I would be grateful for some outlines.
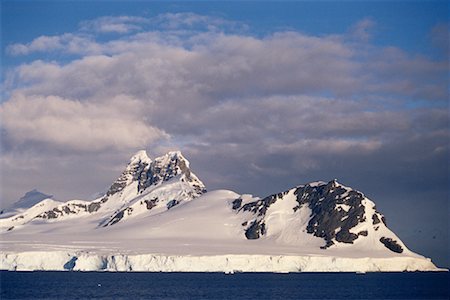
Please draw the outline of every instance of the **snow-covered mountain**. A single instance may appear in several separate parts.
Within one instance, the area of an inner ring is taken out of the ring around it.
[[[4,218],[18,214],[23,211],[30,208],[35,205],[47,199],[52,199],[54,195],[48,195],[37,190],[38,189],[34,189],[30,191],[25,193],[25,195],[11,205],[7,207],[0,210],[0,218]]]
[[[13,205],[14,208],[29,208],[34,205],[46,199],[52,199],[54,195],[48,195],[37,190],[38,189],[34,189],[28,192],[16,202]]]
[[[394,233],[387,228],[384,216],[376,210],[375,204],[361,193],[339,183],[335,180],[328,182],[316,182],[298,186],[286,191],[263,198],[239,194],[224,190],[206,192],[205,186],[191,170],[189,163],[180,152],[170,152],[153,160],[148,157],[145,151],[140,151],[133,156],[123,172],[104,195],[92,201],[74,200],[62,203],[47,199],[13,216],[0,219],[1,240],[0,269],[45,269],[165,271],[275,271],[279,272],[300,271],[374,271],[437,270],[430,260],[410,251]],[[52,259],[47,259],[51,252]]]
[[[29,209],[11,217],[0,219],[0,229],[5,228],[10,231],[33,221],[42,220],[52,222],[92,215],[99,217],[99,226],[108,226],[137,215],[147,212],[151,214],[159,213],[183,202],[189,201],[206,192],[205,186],[189,168],[189,163],[180,152],[170,152],[152,161],[147,155],[145,151],[139,151],[133,156],[123,172],[104,195],[92,201],[78,200],[72,200],[64,203],[53,201],[39,203]]]

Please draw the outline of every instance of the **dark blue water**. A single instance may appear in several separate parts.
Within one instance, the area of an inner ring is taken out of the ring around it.
[[[253,273],[241,273],[230,275],[219,273],[135,273],[61,272],[11,272],[1,271],[0,275],[1,287],[1,299],[188,299],[348,299],[448,299],[449,293],[449,273],[370,273],[362,275],[351,273],[309,273],[287,274]]]

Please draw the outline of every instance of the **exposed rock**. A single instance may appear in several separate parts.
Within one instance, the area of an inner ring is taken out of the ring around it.
[[[340,185],[334,180],[327,183],[301,186],[295,189],[294,193],[298,205],[292,208],[294,212],[300,209],[303,205],[307,205],[311,210],[311,217],[307,225],[306,232],[325,239],[325,249],[336,242],[343,243],[352,243],[360,236],[367,236],[368,231],[362,231],[356,234],[349,231],[360,223],[365,221],[365,209],[362,202],[365,198],[363,194]],[[291,190],[281,193],[275,194],[262,199],[247,203],[242,206],[242,199],[238,198],[232,202],[232,209],[239,212],[243,211],[253,213],[256,218],[249,224],[245,223],[245,236],[249,239],[257,239],[264,235],[266,231],[264,219],[270,206],[284,198]]]
[[[381,222],[377,214],[373,214],[372,217],[373,222],[371,223],[374,225],[379,224]]]
[[[256,220],[252,222],[252,223],[245,231],[245,235],[247,239],[256,239],[260,238],[260,236],[265,234],[266,230],[265,229],[265,223]]]
[[[380,237],[380,242],[383,243],[385,247],[392,251],[397,253],[401,253],[403,252],[403,248],[394,240],[390,238],[382,237],[381,239]]]
[[[326,243],[325,248],[334,244],[333,238],[338,242],[351,243],[358,238],[358,235],[350,232],[349,230],[365,220],[364,213],[365,211],[362,202],[364,195],[359,192],[345,188],[337,183],[337,181],[333,180],[326,184],[314,186],[306,185],[298,188],[294,193],[297,197],[297,201],[300,207],[305,203],[312,211],[312,217],[308,223],[307,228],[307,232],[325,239]],[[344,205],[348,207],[347,212],[338,205]]]
[[[125,213],[131,214],[133,210],[131,207],[129,207],[122,210],[121,210],[117,213],[106,223],[102,226],[104,227],[116,224],[118,222],[124,217]]]
[[[179,175],[183,175],[182,181],[190,183],[194,190],[194,198],[206,192],[206,189],[204,185],[191,171],[189,167],[189,163],[179,151],[173,151],[175,152],[170,152],[163,156],[157,158],[147,167],[141,172],[138,179],[139,183],[138,188],[140,191],[145,189],[152,185],[158,184],[161,182],[167,181]]]
[[[156,198],[148,200],[144,200],[144,202],[146,205],[147,210],[149,210],[156,206],[157,201],[158,203],[158,199],[156,196]]]
[[[167,204],[167,209],[170,209],[180,203],[179,202],[179,201],[174,199],[174,200],[169,201]]]
[[[242,201],[244,201],[240,198],[236,199],[232,202],[232,209],[235,210],[240,208],[242,204]]]
[[[101,204],[97,202],[92,202],[94,203],[89,204],[87,207],[88,212],[91,213],[92,213],[98,210],[101,206]]]

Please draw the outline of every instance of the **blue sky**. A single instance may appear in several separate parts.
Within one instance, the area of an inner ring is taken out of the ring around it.
[[[152,1],[81,1],[13,1],[2,1],[2,41],[3,55],[5,47],[12,43],[26,42],[39,35],[56,35],[76,30],[80,21],[106,15],[116,16],[127,15],[153,16],[167,12],[192,12],[230,18],[250,25],[252,34],[264,34],[275,31],[290,29],[316,35],[340,33],[346,30],[358,21],[367,17],[373,18],[379,25],[373,36],[373,43],[381,45],[393,45],[414,53],[434,54],[435,50],[430,45],[430,29],[438,23],[445,23],[448,19],[448,1],[287,1],[280,3],[272,1],[237,1],[233,2],[215,1],[184,1],[180,2]],[[4,55],[3,60],[6,65],[21,62]]]
[[[106,188],[118,175],[129,157],[139,149],[147,149],[152,157],[179,148],[190,160],[194,171],[210,189],[222,188],[264,196],[308,181],[338,179],[344,184],[359,189],[376,202],[379,210],[386,215],[389,225],[411,249],[431,257],[441,265],[448,265],[449,128],[448,123],[448,4],[444,1],[379,1],[203,2],[97,1],[89,2],[51,1],[2,1],[2,101],[0,106],[2,149],[0,160],[2,180],[2,204],[10,203],[34,187],[61,200],[88,197]]]

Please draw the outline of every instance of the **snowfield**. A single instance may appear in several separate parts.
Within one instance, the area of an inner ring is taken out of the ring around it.
[[[191,172],[188,161],[178,152],[171,152],[153,161],[141,150],[133,157],[123,173],[104,196],[92,201],[74,200],[64,203],[47,199],[13,215],[7,215],[0,219],[0,269],[24,271],[41,270],[186,272],[364,272],[393,271],[441,271],[428,259],[409,250],[394,233],[386,227],[383,216],[376,210],[374,203],[359,193],[334,181],[312,183],[261,199],[250,195],[240,195],[229,190],[206,191],[202,182]]]

